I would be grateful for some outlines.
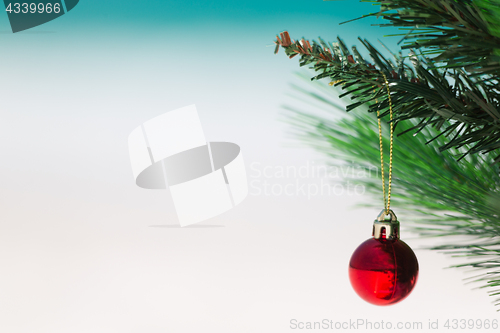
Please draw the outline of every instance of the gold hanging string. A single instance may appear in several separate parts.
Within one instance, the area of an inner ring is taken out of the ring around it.
[[[387,216],[389,214],[390,206],[391,195],[392,175],[393,153],[393,114],[392,103],[388,80],[384,73],[380,72],[384,79],[388,97],[390,114],[390,146],[389,169],[389,174],[388,189],[387,198],[386,195],[385,177],[384,166],[383,143],[382,136],[382,129],[380,116],[380,112],[381,111],[377,110],[379,133],[380,150],[381,162],[382,186],[383,191],[384,207]],[[376,100],[377,104],[379,102]]]
[[[389,171],[388,176],[389,176],[387,196],[386,195],[385,177],[384,166],[383,144],[382,129],[380,116],[380,112],[381,111],[377,110],[378,125],[379,131],[379,139],[380,149],[381,163],[382,185],[383,192],[384,208],[386,215],[389,215],[391,197],[392,177],[393,155],[393,112],[391,95],[388,81],[386,75],[380,71],[380,74],[383,76],[385,85],[386,86],[389,105],[390,115],[390,148],[389,167]],[[343,80],[337,80],[329,83],[330,86],[332,86],[342,81]],[[376,104],[378,101],[376,98]]]

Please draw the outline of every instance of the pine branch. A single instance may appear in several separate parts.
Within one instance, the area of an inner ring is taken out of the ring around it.
[[[384,117],[388,112],[388,103],[382,72],[388,77],[394,106],[396,124],[406,119],[425,118],[418,126],[422,128],[432,126],[438,130],[437,134],[449,138],[440,146],[442,150],[467,146],[468,150],[462,155],[493,152],[500,150],[500,88],[499,83],[500,67],[499,58],[495,53],[500,44],[500,39],[490,31],[492,24],[485,19],[485,11],[469,0],[386,0],[382,1],[368,1],[380,4],[380,12],[367,15],[383,17],[391,23],[380,26],[396,26],[402,28],[410,28],[413,32],[404,35],[405,44],[401,49],[410,49],[409,57],[403,58],[400,53],[393,61],[386,58],[366,40],[358,39],[370,53],[371,62],[366,61],[353,46],[351,53],[340,37],[336,43],[309,41],[292,41],[287,31],[277,36],[275,54],[281,46],[290,58],[300,55],[300,66],[312,65],[312,69],[319,73],[311,80],[328,79],[336,86],[340,84],[345,92],[355,102],[347,106],[347,111],[366,104],[370,113],[380,109]],[[450,137],[449,132],[461,128],[454,137]],[[406,58],[411,61],[411,66],[405,63]],[[500,155],[494,161],[500,163]]]

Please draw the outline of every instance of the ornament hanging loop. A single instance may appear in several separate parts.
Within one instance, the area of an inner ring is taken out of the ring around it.
[[[383,222],[386,221],[386,216],[389,216],[389,222],[396,221],[397,221],[397,217],[394,212],[390,209],[388,211],[384,209],[383,209],[377,218],[377,221]]]

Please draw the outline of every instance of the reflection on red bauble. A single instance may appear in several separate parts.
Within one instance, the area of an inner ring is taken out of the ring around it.
[[[390,305],[399,302],[408,296],[414,287],[416,283],[418,275],[418,261],[412,249],[405,243],[397,238],[391,240],[384,238],[379,239],[371,238],[364,242],[356,249],[351,258],[349,266],[349,277],[352,285],[357,294],[363,299],[368,302],[377,305]]]

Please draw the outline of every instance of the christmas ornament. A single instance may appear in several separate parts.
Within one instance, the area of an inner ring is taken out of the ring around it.
[[[362,243],[354,252],[351,258],[349,268],[349,278],[354,289],[361,298],[370,303],[377,305],[389,305],[400,301],[407,297],[415,285],[418,274],[418,264],[417,259],[413,251],[406,243],[399,239],[399,223],[393,211],[389,210],[390,220],[385,220],[386,212],[384,209],[375,221],[373,228],[373,237]]]
[[[363,300],[376,305],[388,305],[396,303],[407,297],[413,289],[416,283],[418,275],[418,261],[412,249],[404,242],[400,240],[399,223],[395,214],[390,208],[391,187],[392,179],[393,135],[393,116],[392,105],[388,81],[385,75],[382,73],[387,89],[390,113],[390,149],[388,189],[386,198],[382,136],[380,112],[377,112],[378,118],[383,196],[385,207],[373,224],[372,238],[365,241],[356,249],[351,257],[349,267],[349,278],[354,290]]]

